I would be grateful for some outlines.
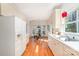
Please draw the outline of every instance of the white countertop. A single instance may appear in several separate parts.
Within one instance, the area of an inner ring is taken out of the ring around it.
[[[49,34],[52,38],[54,38],[59,41],[68,46],[76,51],[78,51],[79,53],[79,41],[64,41],[65,38],[59,39],[59,35]]]

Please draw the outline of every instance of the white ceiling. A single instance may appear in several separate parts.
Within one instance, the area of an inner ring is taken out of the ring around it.
[[[29,20],[47,20],[49,18],[51,11],[53,8],[54,7],[58,4],[45,3],[17,3],[15,4],[19,11],[20,11],[26,15],[26,18],[27,16]]]

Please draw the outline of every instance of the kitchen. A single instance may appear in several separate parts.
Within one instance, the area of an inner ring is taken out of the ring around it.
[[[42,38],[46,38],[45,40],[43,39],[40,40],[44,45],[43,41],[44,42],[48,42],[44,44],[47,44],[49,44],[47,46],[51,51],[54,55],[55,56],[79,56],[79,4],[77,3],[61,3],[55,4],[51,3],[47,4],[49,3],[37,3],[39,4],[31,3],[33,4],[29,3],[30,4],[24,3],[25,4],[21,3],[10,4],[8,3],[1,3],[0,6],[0,16],[1,14],[0,19],[0,50],[1,48],[0,53],[1,51],[0,55],[11,56],[21,56],[24,52],[26,50],[27,46],[30,41],[30,37],[34,37],[35,35],[39,36]],[[38,48],[39,48],[37,45],[36,51],[38,52]],[[38,35],[38,31],[40,34]],[[34,43],[34,42],[32,39],[33,43]],[[35,46],[33,44],[31,45]],[[44,47],[46,48],[45,45]],[[39,56],[38,53],[37,55]]]

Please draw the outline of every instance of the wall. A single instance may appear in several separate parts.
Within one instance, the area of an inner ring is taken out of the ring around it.
[[[15,6],[11,3],[2,3],[0,4],[1,6],[1,10],[0,8],[1,12],[0,14],[6,16],[16,16],[24,20],[26,20],[26,18],[24,14],[23,14],[18,10],[17,10],[16,6]]]

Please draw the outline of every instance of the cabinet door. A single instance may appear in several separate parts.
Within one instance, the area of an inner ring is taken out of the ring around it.
[[[54,48],[54,40],[50,35],[48,38],[48,45],[52,52],[53,52]]]
[[[69,47],[65,45],[64,46],[64,56],[79,56],[79,52],[76,51]]]
[[[22,19],[21,22],[21,28],[20,26],[21,31],[20,29],[21,33],[20,31],[22,37],[21,38],[21,39],[22,51],[24,51],[26,47],[26,24]]]
[[[21,29],[22,24],[21,23],[21,19],[17,18],[15,18],[15,32],[16,34],[20,33],[22,28]]]
[[[18,18],[16,18],[15,21],[15,26],[16,38],[15,43],[16,41],[15,46],[15,54],[18,55],[22,55],[22,54],[24,51],[26,47],[26,22],[25,22],[22,20]],[[17,50],[17,51],[16,52],[16,50]]]
[[[18,56],[22,55],[22,44],[21,40],[16,40],[15,45],[15,55]]]
[[[57,56],[63,56],[63,47],[62,43],[56,40],[53,42],[55,42],[54,49],[54,55]]]
[[[71,52],[67,50],[64,50],[64,56],[75,56],[74,53]]]
[[[48,44],[50,48],[55,56],[63,56],[63,44],[56,39],[55,39],[50,36],[49,36],[48,40]]]

